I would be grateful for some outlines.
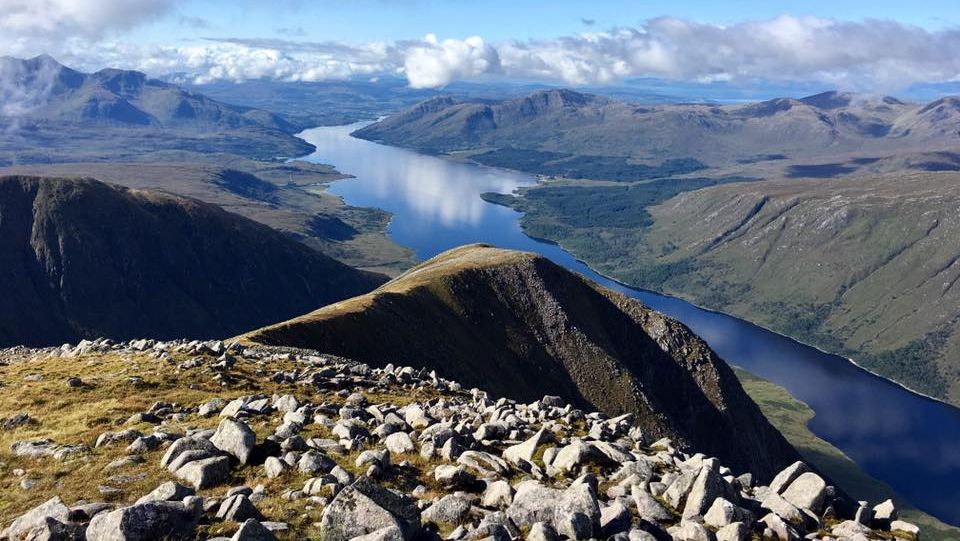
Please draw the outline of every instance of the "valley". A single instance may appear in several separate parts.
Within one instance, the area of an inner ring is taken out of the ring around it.
[[[780,99],[743,105],[636,105],[559,89],[492,103],[434,99],[356,131],[357,136],[539,175],[540,184],[512,192],[486,193],[486,199],[524,212],[521,224],[528,235],[561,244],[600,272],[631,285],[676,295],[708,308],[732,313],[854,360],[869,369],[939,399],[960,404],[960,365],[957,360],[958,314],[952,286],[957,255],[953,243],[957,204],[953,188],[960,179],[957,100],[947,97],[924,104],[830,92],[799,99]]]
[[[333,183],[329,190],[354,205],[384,208],[393,216],[388,232],[396,242],[411,247],[422,260],[466,243],[481,242],[507,248],[536,252],[611,289],[641,300],[644,304],[681,321],[727,361],[782,386],[816,412],[809,429],[839,448],[871,475],[892,484],[905,499],[928,511],[935,508],[941,516],[951,516],[952,504],[941,505],[956,498],[951,483],[943,481],[960,475],[952,469],[954,446],[960,434],[960,420],[956,408],[924,398],[882,378],[878,378],[837,356],[833,356],[730,316],[698,308],[679,299],[630,288],[597,272],[557,245],[532,239],[519,227],[524,215],[507,207],[486,203],[479,196],[492,192],[506,193],[533,188],[538,178],[509,170],[495,169],[365,141],[349,136],[361,125],[319,128],[303,134],[319,151],[310,160],[336,156],[336,166],[356,177]],[[927,451],[920,456],[912,451],[919,446]],[[936,497],[930,497],[930,487],[939,487]]]

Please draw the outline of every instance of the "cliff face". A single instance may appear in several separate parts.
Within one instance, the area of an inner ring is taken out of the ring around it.
[[[102,335],[120,339],[139,335],[207,337],[226,336],[367,291],[382,283],[382,277],[357,271],[308,248],[263,225],[194,200],[153,192],[126,189],[89,179],[71,180],[25,177],[0,177],[0,273],[0,345],[47,345]]]
[[[441,375],[517,400],[533,400],[545,394],[556,394],[578,406],[601,410],[611,415],[636,413],[636,422],[648,435],[670,437],[680,443],[720,457],[732,466],[767,478],[797,457],[795,451],[767,421],[745,393],[729,367],[684,326],[649,309],[638,302],[598,286],[536,255],[476,245],[445,252],[365,296],[334,304],[298,318],[249,333],[244,339],[264,344],[309,347],[379,365],[398,363],[435,369]]]

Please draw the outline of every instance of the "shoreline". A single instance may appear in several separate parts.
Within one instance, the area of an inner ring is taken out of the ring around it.
[[[522,234],[536,242],[556,246],[598,275],[622,287],[639,292],[682,301],[697,309],[714,314],[732,318],[778,336],[788,339],[827,355],[842,359],[872,376],[897,386],[919,397],[960,410],[960,406],[914,389],[903,383],[878,373],[858,363],[853,358],[829,351],[817,345],[804,340],[778,331],[735,314],[729,313],[698,304],[695,300],[682,296],[631,285],[597,270],[586,259],[558,242],[529,235],[523,226],[522,219],[525,213],[509,205],[487,200],[481,196],[481,200],[488,204],[509,208],[520,215],[519,223]],[[499,166],[491,166],[474,162],[468,156],[458,157],[446,153],[436,154],[428,154],[409,147],[395,147],[457,163],[468,163],[478,167],[495,170],[500,170],[514,174],[528,175],[532,180],[531,187],[547,184],[545,176]],[[367,125],[375,123],[385,117],[378,117],[377,120],[348,123],[336,126],[341,127],[363,124]],[[384,146],[395,146],[378,141],[356,137],[349,133],[347,135],[363,141]],[[329,181],[328,187],[341,180],[348,180],[355,177],[349,174],[348,178]],[[399,245],[385,228],[385,233],[392,242]],[[506,194],[517,197],[516,193]],[[391,213],[390,222],[394,219]],[[331,126],[319,126],[319,128]]]

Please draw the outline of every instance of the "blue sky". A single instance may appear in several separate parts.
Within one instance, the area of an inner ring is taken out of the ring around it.
[[[507,0],[389,0],[291,1],[195,0],[182,5],[176,13],[139,30],[137,38],[159,42],[200,37],[291,37],[304,40],[358,42],[419,38],[428,33],[457,38],[480,35],[489,40],[526,39],[545,39],[594,29],[636,24],[654,17],[669,16],[718,24],[731,24],[745,20],[769,19],[783,14],[806,15],[856,21],[868,18],[889,19],[934,30],[960,24],[960,5],[954,0],[809,0],[805,1],[763,0],[727,1],[705,0],[666,1],[662,0],[631,1],[621,0],[575,1],[571,0],[537,1]],[[197,28],[202,20],[209,26]]]

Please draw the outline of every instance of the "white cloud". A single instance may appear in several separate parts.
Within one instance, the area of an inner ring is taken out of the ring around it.
[[[172,10],[180,0],[0,0],[0,27],[3,41],[8,43],[15,42],[26,45],[31,42],[56,38],[71,38],[76,37],[97,38],[118,30],[130,28]]]
[[[943,81],[960,74],[960,57],[952,53],[960,48],[960,31],[953,29],[934,32],[890,21],[842,22],[812,17],[782,16],[771,20],[722,26],[699,23],[673,18],[652,19],[638,28],[623,28],[553,40],[505,43],[499,47],[504,71],[515,76],[537,76],[577,84],[614,82],[629,76],[653,76],[684,80],[750,80],[754,79],[816,81],[846,86],[879,89],[902,88],[918,81]]]
[[[265,77],[289,81],[313,81],[361,76],[367,78],[387,73],[405,75],[412,87],[440,87],[457,80],[496,77],[535,79],[574,85],[615,83],[627,77],[649,76],[688,81],[790,81],[817,82],[852,90],[897,91],[917,82],[936,82],[960,79],[960,30],[953,28],[933,31],[891,21],[873,20],[850,22],[812,17],[783,16],[763,21],[751,21],[722,26],[668,17],[651,19],[636,27],[622,27],[551,39],[490,43],[477,36],[461,39],[440,39],[431,34],[420,40],[358,44],[300,42],[274,39],[210,40],[160,46],[140,46],[115,39],[114,33],[175,9],[176,0],[0,0],[0,49],[15,54],[41,43],[49,53],[87,70],[108,66],[140,69],[158,77],[176,73],[201,82],[219,79],[238,81]]]
[[[455,80],[473,78],[498,72],[500,68],[500,59],[496,49],[485,43],[481,37],[475,36],[463,40],[447,39],[440,42],[434,34],[428,34],[422,42],[409,45],[404,52],[404,70],[412,88],[430,88],[443,86]]]

